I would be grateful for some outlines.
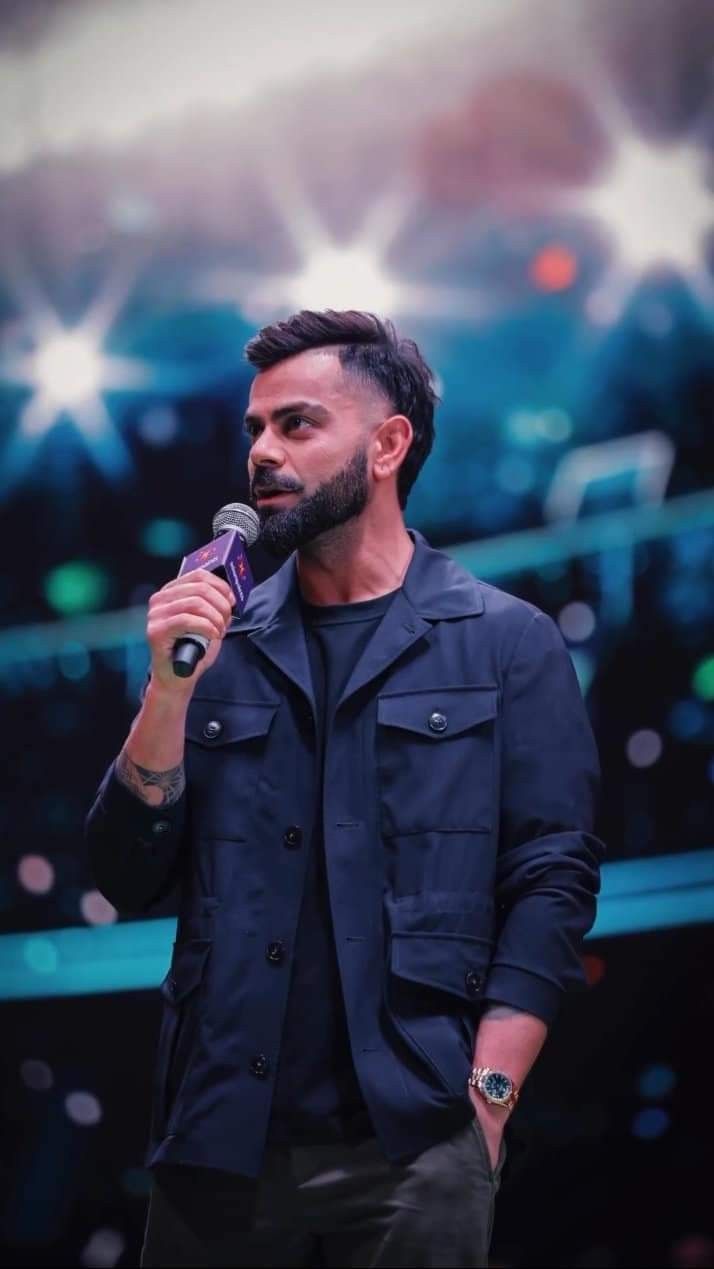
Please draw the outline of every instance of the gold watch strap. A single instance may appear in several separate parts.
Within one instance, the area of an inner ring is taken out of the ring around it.
[[[520,1094],[520,1090],[510,1076],[508,1077],[511,1082],[511,1091],[507,1097],[501,1102],[487,1096],[482,1090],[479,1085],[479,1081],[484,1077],[494,1072],[496,1068],[474,1066],[471,1071],[468,1077],[468,1085],[475,1088],[489,1104],[500,1105],[510,1110],[516,1106]]]

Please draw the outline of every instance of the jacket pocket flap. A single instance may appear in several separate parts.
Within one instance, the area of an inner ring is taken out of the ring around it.
[[[438,688],[434,687],[412,692],[380,695],[378,699],[378,721],[380,725],[408,730],[436,742],[460,734],[476,725],[496,716],[498,708],[498,688],[490,686],[481,686]]]
[[[199,699],[191,700],[188,710],[186,728],[186,738],[206,748],[213,748],[267,735],[278,707],[278,702],[234,701]]]
[[[201,980],[212,943],[211,939],[193,939],[174,943],[171,967],[160,987],[161,995],[171,1003],[178,1004],[197,987]]]
[[[391,970],[397,977],[452,993],[472,1001],[478,1000],[482,993],[490,954],[490,945],[487,940],[462,934],[434,933],[404,934],[394,933],[391,940]]]

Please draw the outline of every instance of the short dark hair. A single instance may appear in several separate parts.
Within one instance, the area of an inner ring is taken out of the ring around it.
[[[335,345],[341,365],[367,383],[374,385],[386,396],[394,411],[409,417],[413,430],[412,442],[398,472],[397,487],[400,506],[405,507],[412,486],[432,447],[434,438],[434,409],[438,401],[433,382],[433,375],[414,341],[399,337],[393,324],[369,312],[325,310],[321,311],[303,310],[286,319],[264,327],[246,344],[245,357],[259,371],[266,370],[286,359],[305,351]]]

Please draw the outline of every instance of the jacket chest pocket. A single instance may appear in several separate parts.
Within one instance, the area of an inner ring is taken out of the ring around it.
[[[200,698],[192,700],[188,711],[186,727],[186,772],[190,787],[192,811],[197,815],[199,832],[216,832],[220,836],[241,837],[246,830],[241,812],[247,813],[253,801],[256,783],[265,764],[271,729],[279,702],[251,701],[230,701]]]
[[[434,831],[487,832],[493,827],[495,811],[495,722],[498,712],[498,690],[495,685],[457,687],[430,687],[422,690],[380,695],[377,710],[377,763],[379,783],[381,832],[388,836]]]

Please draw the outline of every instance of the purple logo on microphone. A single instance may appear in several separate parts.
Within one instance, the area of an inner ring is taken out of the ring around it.
[[[232,529],[222,533],[206,546],[199,548],[184,558],[178,573],[179,576],[197,569],[201,568],[224,575],[234,594],[238,615],[242,612],[254,584],[243,541],[237,529]]]

